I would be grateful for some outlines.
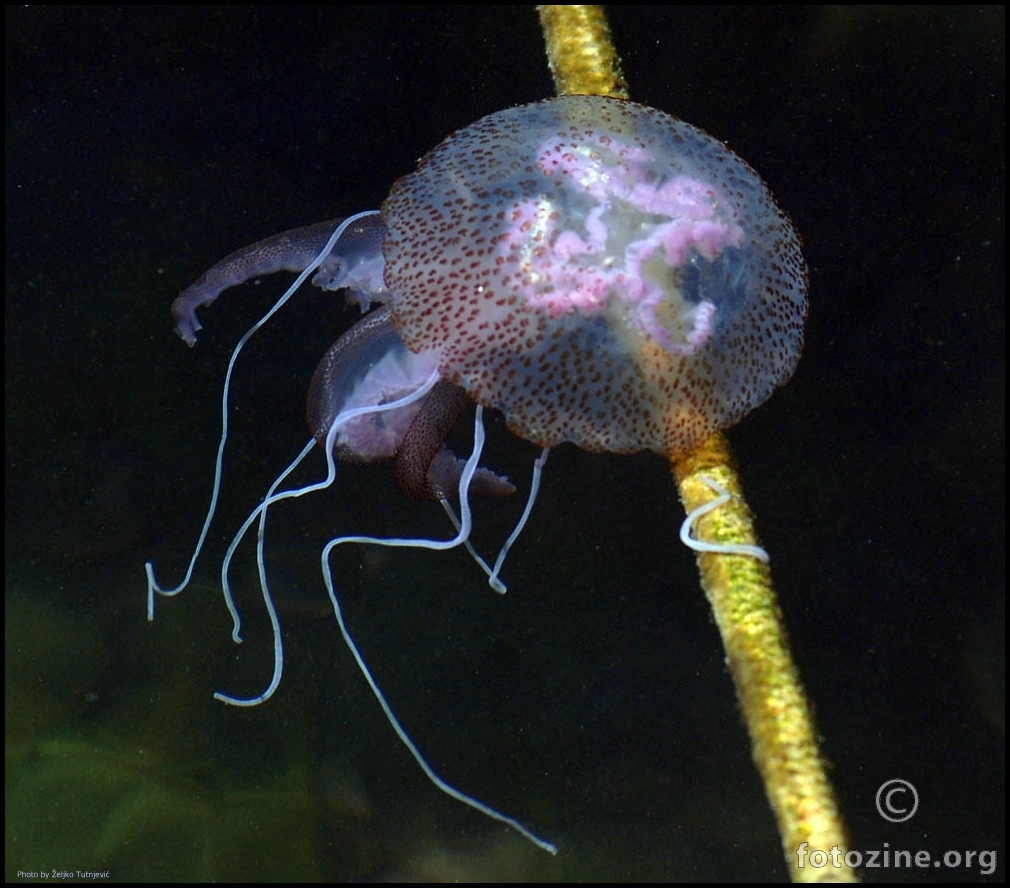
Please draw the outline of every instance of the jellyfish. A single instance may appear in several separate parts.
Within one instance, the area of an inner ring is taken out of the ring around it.
[[[227,431],[228,382],[242,346],[311,274],[314,285],[345,293],[364,314],[325,354],[309,386],[308,417],[312,438],[242,525],[225,555],[221,585],[240,641],[240,621],[231,599],[227,571],[240,538],[258,523],[257,554],[262,595],[275,631],[275,670],[269,688],[252,699],[216,694],[233,705],[257,705],[272,694],[280,681],[283,661],[279,625],[269,596],[264,544],[266,515],[273,503],[328,487],[336,478],[336,462],[393,461],[396,481],[405,496],[441,502],[457,532],[450,540],[339,537],[322,549],[321,570],[342,635],[392,726],[430,779],[448,794],[511,826],[549,851],[555,848],[518,822],[452,787],[435,774],[400,725],[365,664],[344,622],[328,558],[334,547],[352,542],[435,548],[464,545],[500,593],[502,562],[530,514],[548,450],[566,442],[593,452],[680,454],[691,450],[715,432],[733,425],[790,378],[800,357],[807,306],[807,274],[797,233],[756,172],[721,142],[666,113],[626,100],[588,96],[565,96],[494,113],[451,135],[394,185],[380,209],[285,232],[229,255],[181,293],[172,305],[178,334],[191,346],[201,325],[195,312],[233,284],[282,269],[301,272],[290,288],[236,346],[226,374],[222,433],[211,505],[184,581],[175,589],[162,589],[147,564],[149,617],[156,594],[174,595],[188,583],[214,513]],[[542,448],[522,516],[491,567],[470,544],[469,494],[511,495],[512,482],[479,464],[483,442],[482,409],[500,410],[510,431]],[[468,403],[476,404],[473,451],[459,459],[443,445]],[[281,489],[290,472],[319,446],[327,463],[325,478],[302,488]]]

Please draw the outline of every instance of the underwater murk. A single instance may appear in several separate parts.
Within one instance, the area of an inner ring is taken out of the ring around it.
[[[340,580],[331,567],[331,551],[349,543],[404,548],[446,549],[464,545],[495,591],[504,593],[503,566],[532,510],[550,449],[568,443],[591,452],[680,454],[741,419],[791,377],[800,356],[807,308],[807,274],[797,234],[757,174],[728,148],[698,129],[655,109],[611,97],[567,96],[497,112],[455,133],[421,160],[416,171],[395,183],[381,208],[285,232],[234,252],[202,275],[172,305],[178,334],[192,347],[202,326],[197,314],[229,287],[281,269],[300,273],[290,288],[235,346],[224,385],[222,431],[210,507],[184,579],[172,589],[161,586],[148,563],[149,618],[154,618],[156,596],[174,596],[188,585],[214,518],[228,441],[229,387],[234,366],[245,344],[306,280],[326,290],[341,291],[364,315],[326,351],[308,387],[309,440],[238,529],[221,566],[222,589],[238,642],[243,628],[231,591],[231,562],[244,536],[255,529],[259,585],[274,637],[274,670],[268,686],[248,698],[220,689],[216,699],[235,706],[258,706],[280,686],[284,661],[280,621],[270,593],[266,524],[273,505],[339,484],[338,463],[389,462],[404,497],[441,504],[456,532],[448,539],[336,536],[320,551],[320,573],[344,639],[389,723],[429,779],[443,791],[554,854],[558,846],[526,824],[443,780],[401,725],[358,649],[339,603]],[[483,410],[499,410],[511,432],[541,448],[521,518],[491,563],[472,546],[470,496],[509,497],[517,491],[509,479],[482,465]],[[459,458],[444,443],[470,403],[476,404],[472,452]],[[326,465],[315,484],[287,486],[291,473],[320,448]],[[700,549],[688,516],[682,539]],[[756,546],[727,550],[766,559]]]

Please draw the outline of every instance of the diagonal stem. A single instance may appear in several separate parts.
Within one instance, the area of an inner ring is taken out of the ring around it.
[[[749,555],[703,552],[697,558],[703,588],[709,600],[721,636],[742,714],[752,741],[753,754],[776,817],[792,881],[857,881],[857,873],[845,864],[846,832],[819,749],[815,725],[791,652],[768,565]],[[558,94],[593,94],[628,98],[627,88],[602,6],[538,6],[550,67]],[[670,456],[671,467],[685,508],[689,514],[717,495],[701,478],[711,478],[733,495],[730,501],[698,521],[698,536],[717,543],[757,546],[752,516],[744,500],[727,438],[718,432],[691,454]],[[827,853],[833,865],[814,867],[810,862],[813,852]]]

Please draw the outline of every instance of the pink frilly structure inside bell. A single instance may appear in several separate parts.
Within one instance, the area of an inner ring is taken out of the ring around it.
[[[807,305],[807,275],[797,234],[757,174],[723,144],[694,127],[654,109],[617,99],[570,95],[493,114],[451,136],[422,160],[416,172],[398,181],[383,205],[385,282],[391,296],[393,324],[409,351],[437,353],[440,377],[463,388],[471,400],[501,410],[514,433],[543,447],[569,442],[591,451],[680,453],[692,448],[714,431],[733,425],[791,377],[801,352]]]

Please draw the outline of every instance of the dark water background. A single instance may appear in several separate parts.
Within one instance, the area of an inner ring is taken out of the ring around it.
[[[334,494],[275,510],[268,553],[285,629],[287,673],[277,697],[257,710],[227,709],[209,698],[213,689],[258,693],[272,660],[247,548],[236,571],[248,640],[237,649],[215,586],[218,561],[231,533],[306,438],[303,398],[315,362],[353,318],[333,297],[305,291],[247,348],[237,374],[223,504],[193,588],[145,623],[143,561],[153,558],[165,583],[181,578],[208,499],[225,361],[236,340],[279,291],[277,280],[244,288],[202,313],[206,329],[192,351],[172,334],[168,306],[178,291],[229,250],[284,229],[379,205],[391,183],[448,133],[488,113],[552,93],[533,7],[76,7],[6,6],[5,419],[6,874],[102,869],[115,881],[167,879],[784,879],[782,855],[692,559],[675,539],[682,512],[660,458],[596,456],[561,447],[552,457],[538,507],[506,570],[510,594],[494,597],[466,555],[346,551],[333,560],[353,629],[379,681],[413,737],[447,779],[534,825],[562,846],[554,860],[432,789],[391,732],[340,640],[318,576],[318,546],[335,533],[447,533],[438,509],[403,503],[384,469],[347,470]],[[731,433],[856,850],[998,851],[1004,874],[1004,369],[1004,7],[619,7],[609,12],[634,99],[680,116],[725,140],[763,175],[804,236],[812,281],[806,354],[793,381]],[[905,824],[887,824],[873,809],[877,787],[895,777],[916,785],[920,811]],[[493,464],[525,484],[534,450],[491,422]],[[868,881],[977,881],[978,868],[865,871]],[[483,503],[476,540],[491,552],[515,517]]]

